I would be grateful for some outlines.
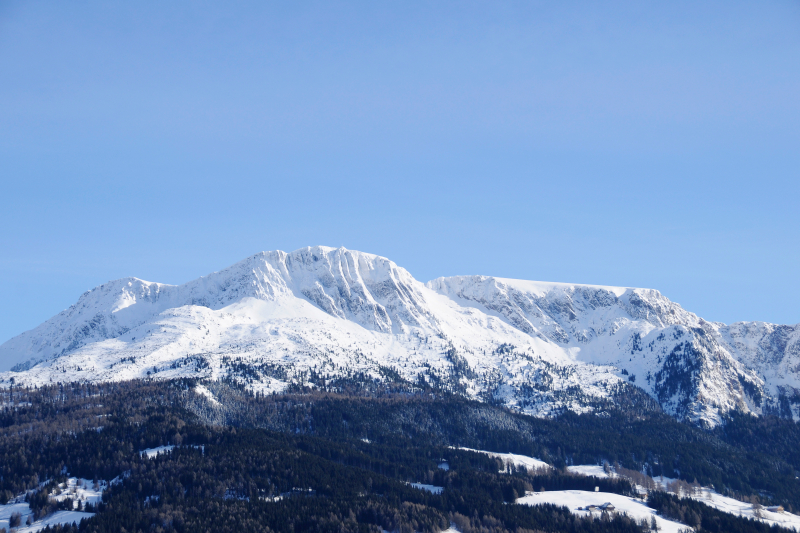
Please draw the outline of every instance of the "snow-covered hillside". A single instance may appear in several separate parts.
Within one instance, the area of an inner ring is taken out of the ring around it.
[[[758,323],[720,324],[706,322],[653,290],[523,281],[480,276],[442,278],[423,284],[387,258],[341,248],[311,247],[288,253],[279,251],[259,253],[223,270],[176,287],[129,278],[109,282],[82,295],[76,304],[36,328],[0,345],[0,385],[15,383],[37,384],[77,380],[121,380],[147,376],[162,379],[184,376],[215,378],[229,375],[260,391],[282,390],[292,382],[321,385],[348,378],[425,382],[476,398],[493,399],[534,415],[547,415],[566,408],[581,412],[606,404],[635,382],[674,416],[713,424],[728,410],[760,413],[769,408],[798,417],[792,403],[800,386],[800,327]]]

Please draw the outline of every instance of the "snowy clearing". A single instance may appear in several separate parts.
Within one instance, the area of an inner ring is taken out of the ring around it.
[[[0,528],[4,528],[9,529],[9,521],[12,514],[17,513],[21,514],[21,523],[25,524],[27,517],[33,514],[27,503],[10,503],[5,505],[0,505]]]
[[[692,531],[691,527],[665,519],[656,514],[654,510],[648,507],[640,500],[612,493],[579,491],[574,489],[566,491],[552,491],[532,493],[516,500],[517,504],[533,505],[552,504],[568,507],[572,513],[581,516],[600,516],[600,511],[594,511],[578,510],[590,505],[599,506],[610,502],[615,508],[614,513],[626,513],[629,517],[639,520],[643,518],[650,521],[651,517],[655,517],[661,531],[665,533],[678,533],[684,531]]]
[[[214,395],[208,388],[201,384],[197,384],[194,389],[194,392],[205,397],[215,406],[219,406],[221,404]]]
[[[771,525],[777,525],[785,528],[794,529],[800,532],[800,516],[786,512],[775,512],[769,511],[765,508],[760,511],[761,517],[757,517],[753,508],[753,504],[739,501],[728,497],[723,496],[707,488],[703,488],[698,492],[688,496],[693,499],[719,510],[727,513],[748,518],[754,518]]]
[[[509,453],[500,453],[481,450],[472,449],[464,447],[454,448],[456,449],[462,450],[485,454],[499,459],[503,462],[507,469],[510,464],[516,467],[524,467],[529,470],[538,469],[548,469],[552,468],[550,465],[538,459],[526,456]]]
[[[155,448],[150,448],[140,451],[140,455],[145,455],[149,458],[153,458],[163,453],[168,453],[172,451],[175,447],[174,445],[168,445],[164,446],[160,446]]]
[[[176,445],[165,445],[154,448],[149,448],[141,451],[138,453],[142,456],[146,456],[150,459],[156,457],[160,454],[165,454],[170,452],[176,448]],[[205,445],[189,445],[182,447],[192,448],[200,450],[203,455],[205,450]]]
[[[425,490],[434,494],[439,494],[443,491],[443,487],[440,487],[427,484],[417,483],[406,483],[413,487],[421,490]]]
[[[26,522],[29,516],[33,519],[33,514],[28,503],[24,503],[25,493],[14,498],[11,503],[0,505],[0,528],[10,529],[10,519],[12,514],[17,513],[21,514],[21,526],[15,529],[19,533],[34,533],[40,531],[48,526],[79,524],[81,519],[93,517],[94,513],[64,510],[60,510],[37,521],[28,526]],[[63,501],[68,498],[74,501],[74,508],[88,504],[96,505],[102,501],[102,493],[109,486],[105,480],[99,480],[96,485],[92,480],[71,477],[64,483],[59,484],[58,488],[61,492],[50,497],[54,501]],[[44,482],[40,487],[45,486]]]
[[[725,497],[708,488],[703,488],[696,492],[678,495],[691,498],[723,512],[747,518],[754,518],[766,523],[800,531],[800,516],[785,512],[774,512],[762,509],[760,518],[756,517],[752,504]],[[640,517],[619,506],[611,497],[624,499],[647,510],[648,515],[655,513],[637,500],[610,493],[590,493],[582,491],[551,491],[553,492],[538,493],[519,499],[516,503],[530,503],[527,499],[531,497],[530,504],[543,503],[555,503],[568,506],[573,511],[588,504],[599,505],[609,501],[615,505],[618,511],[626,511],[631,516]],[[461,447],[453,448],[484,454],[501,459],[505,465],[523,466],[529,469],[540,468],[553,468],[539,459],[521,455],[498,453]],[[601,465],[567,465],[567,470],[573,474],[601,478],[610,478],[620,476],[612,470],[608,474]],[[664,477],[658,477],[653,480],[665,491],[676,494],[669,490],[669,486],[675,479]],[[598,497],[582,503],[576,503],[579,499],[575,494],[594,494]],[[596,499],[603,499],[605,495],[609,497],[597,504]],[[640,487],[640,492],[644,494],[646,490]],[[665,527],[664,531],[673,531]],[[657,520],[664,520],[658,516]],[[535,501],[538,497],[541,501]],[[682,525],[686,529],[692,529]]]
[[[612,473],[610,474],[605,472],[603,466],[597,465],[574,465],[570,466],[567,466],[567,470],[573,474],[603,478],[616,477],[616,474]]]
[[[84,505],[88,503],[95,505],[102,501],[102,493],[107,487],[106,481],[98,481],[96,487],[92,480],[72,477],[68,479],[66,483],[61,483],[58,487],[62,492],[57,495],[52,495],[51,499],[59,502],[71,497],[74,503],[76,509],[80,501]]]
[[[82,519],[87,519],[92,517],[95,513],[90,513],[74,511],[58,511],[50,515],[37,522],[35,522],[30,526],[24,526],[15,530],[19,533],[35,533],[49,526],[79,524]]]

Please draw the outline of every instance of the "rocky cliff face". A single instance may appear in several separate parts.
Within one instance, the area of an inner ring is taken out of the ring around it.
[[[530,335],[543,337],[562,347],[582,361],[595,364],[613,365],[629,380],[642,388],[658,401],[666,411],[680,418],[701,419],[714,423],[719,414],[732,410],[760,413],[767,405],[764,393],[764,380],[736,359],[737,352],[719,333],[720,326],[708,323],[672,302],[655,290],[540,283],[478,276],[436,279],[428,286],[466,305],[475,305],[504,317],[511,324]]]
[[[570,409],[579,412],[603,408],[639,387],[673,416],[713,425],[731,409],[758,414],[768,411],[797,418],[800,383],[800,327],[757,323],[719,324],[704,321],[654,290],[536,282],[477,276],[442,278],[423,284],[387,258],[340,248],[312,247],[289,253],[279,251],[259,253],[229,268],[176,287],[129,278],[110,282],[82,295],[76,304],[38,327],[0,345],[0,362],[10,371],[0,374],[0,384],[85,380],[117,380],[148,376],[165,379],[182,376],[232,377],[259,391],[280,390],[296,381],[324,387],[343,379],[399,380],[426,383],[473,397],[502,403],[539,416]]]

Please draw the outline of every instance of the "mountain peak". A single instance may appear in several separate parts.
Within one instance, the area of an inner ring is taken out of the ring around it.
[[[130,277],[108,282],[84,293],[74,305],[44,323],[0,346],[0,362],[17,371],[0,373],[0,385],[16,382],[35,384],[67,380],[115,380],[149,376],[165,379],[184,376],[237,379],[257,390],[280,390],[299,380],[306,384],[357,375],[383,381],[389,374],[412,383],[425,382],[474,398],[490,399],[539,416],[567,409],[583,412],[609,403],[627,387],[640,387],[673,415],[715,425],[727,411],[775,412],[797,417],[800,403],[800,332],[797,327],[754,323],[729,326],[706,322],[652,289],[518,280],[485,276],[453,276],[422,283],[386,257],[345,249],[314,245],[289,252],[263,251],[224,269],[180,285],[166,285]]]

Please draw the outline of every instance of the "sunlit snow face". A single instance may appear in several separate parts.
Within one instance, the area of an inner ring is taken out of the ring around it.
[[[388,259],[343,249],[316,247],[292,252],[265,252],[251,257],[227,269],[176,287],[129,278],[111,282],[83,295],[75,305],[35,329],[0,346],[0,359],[10,365],[30,361],[0,376],[0,385],[17,382],[40,384],[70,379],[119,380],[147,377],[166,379],[184,376],[241,379],[254,389],[277,391],[298,380],[316,387],[338,378],[362,374],[376,380],[401,379],[412,384],[422,380],[477,399],[491,398],[531,414],[547,415],[565,408],[580,412],[593,410],[626,387],[638,387],[676,416],[715,424],[728,409],[758,412],[778,395],[778,387],[799,386],[798,368],[787,355],[800,341],[800,335],[794,328],[753,325],[711,325],[652,290],[536,282],[477,276],[442,278],[423,284]]]

